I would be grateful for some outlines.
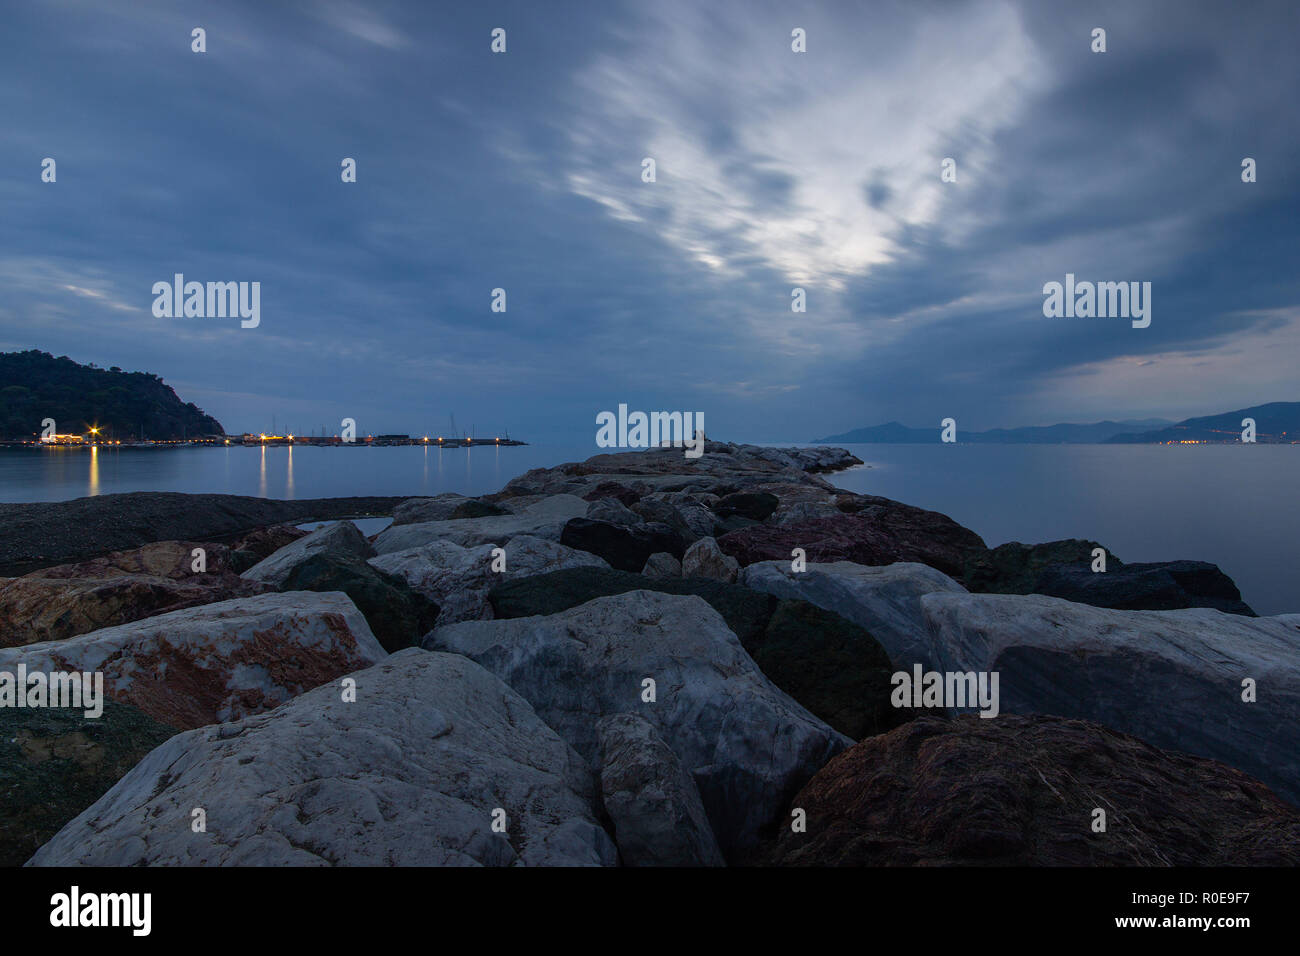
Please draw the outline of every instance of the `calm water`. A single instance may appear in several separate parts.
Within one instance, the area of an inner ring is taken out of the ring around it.
[[[1076,537],[1098,540],[1126,562],[1192,558],[1215,562],[1239,584],[1245,600],[1261,614],[1300,611],[1300,510],[1296,499],[1300,446],[1245,446],[959,445],[849,445],[869,465],[828,477],[841,488],[881,495],[942,512],[979,533],[991,547],[1010,540],[1030,542]],[[0,451],[0,501],[43,501],[128,491],[217,492],[281,498],[305,498],[359,495],[427,495],[449,490],[472,495],[494,491],[527,469],[586,459],[599,449],[576,444],[467,449],[383,448],[209,448],[99,451],[48,449]]]

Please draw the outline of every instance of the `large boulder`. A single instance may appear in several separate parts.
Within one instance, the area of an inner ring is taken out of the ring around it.
[[[721,548],[745,566],[764,560],[791,560],[794,548],[803,549],[807,561],[823,563],[850,561],[865,565],[884,565],[899,562],[925,563],[952,577],[959,577],[969,556],[985,547],[978,535],[941,514],[870,496],[854,496],[839,506],[857,509],[854,513],[781,525],[752,526],[729,532],[717,540]]]
[[[634,714],[622,713],[602,718],[597,725],[601,751],[600,781],[603,807],[610,820],[622,863],[628,866],[721,866],[726,864],[712,831],[694,780],[682,767],[676,755],[647,720]]]
[[[1008,542],[991,549],[973,552],[968,556],[960,580],[971,592],[1028,594],[1037,592],[1037,583],[1044,570],[1059,565],[1072,565],[1089,570],[1093,561],[1093,551],[1103,546],[1094,541],[1078,539],[1066,539],[1028,545],[1019,542]],[[1113,569],[1124,566],[1119,558],[1107,552],[1107,567]]]
[[[931,644],[920,604],[922,595],[936,592],[965,593],[965,589],[944,574],[926,565],[913,563],[898,563],[881,566],[866,566],[849,562],[811,563],[801,572],[793,572],[790,561],[769,561],[749,565],[743,570],[740,583],[747,587],[783,598],[804,600],[865,628],[883,646],[896,668],[910,672],[914,664],[921,663],[926,671],[933,667]]]
[[[21,664],[29,672],[100,672],[106,696],[132,705],[162,723],[182,729],[231,720],[274,707],[314,687],[387,657],[357,607],[342,593],[287,592],[266,594],[181,610],[63,640],[0,650],[0,671],[15,673]]]
[[[559,540],[565,546],[598,555],[612,567],[624,571],[639,572],[653,553],[665,552],[680,558],[685,551],[685,543],[681,535],[665,525],[653,523],[630,527],[625,527],[606,521],[582,517],[571,520],[565,524]]]
[[[341,521],[322,527],[282,548],[241,574],[244,579],[260,582],[276,588],[283,588],[297,566],[320,554],[328,554],[363,561],[375,555],[375,550],[352,521]]]
[[[229,558],[231,568],[236,574],[241,574],[280,549],[311,533],[308,531],[289,524],[277,524],[255,530],[239,538],[231,547]]]
[[[572,569],[504,583],[489,594],[498,619],[556,614],[597,598],[643,589],[672,594],[698,596],[718,612],[766,677],[831,727],[855,740],[885,730],[910,717],[909,712],[894,708],[890,702],[892,669],[889,656],[869,631],[838,615],[798,600],[779,600],[771,595],[713,579],[673,577],[658,579],[612,570]]]
[[[1245,617],[1207,609],[1167,611],[1117,611],[1041,596],[935,593],[920,598],[923,612],[932,633],[937,670],[952,672],[999,672],[1001,710],[1005,713],[1042,713],[1092,720],[1142,738],[1155,745],[1220,760],[1259,778],[1288,800],[1300,803],[1300,630],[1289,620]],[[1256,702],[1245,702],[1247,680],[1254,682]]]
[[[781,502],[777,495],[766,492],[736,492],[722,497],[712,509],[719,518],[738,516],[761,522],[765,520],[776,511]]]
[[[589,503],[572,495],[556,495],[538,499],[519,511],[493,516],[428,521],[389,527],[374,538],[374,547],[377,554],[384,555],[427,545],[437,541],[447,541],[469,548],[488,544],[502,546],[521,534],[558,542],[567,521],[586,514]]]
[[[207,727],[177,735],[157,749],[33,856],[30,866],[204,865],[263,866],[613,865],[616,849],[594,818],[592,772],[515,692],[465,657],[408,649],[355,674],[355,700],[346,699],[336,684],[321,687],[274,710],[228,726]],[[193,833],[190,824],[195,807],[206,810],[206,832]],[[493,832],[494,813],[504,811],[505,832]]]
[[[169,540],[75,564],[51,567],[12,579],[0,579],[0,646],[13,646],[71,638],[104,627],[117,625],[193,606],[262,593],[268,588],[257,582],[242,580],[231,566],[231,550],[221,545]],[[204,550],[206,569],[200,572],[193,571],[195,548]]]
[[[67,823],[93,803],[153,749],[177,732],[174,728],[158,722],[130,705],[107,701],[99,718],[86,719],[80,710],[60,708],[0,708],[0,867],[19,866]]]
[[[386,651],[392,652],[417,644],[420,638],[436,625],[440,607],[423,594],[412,589],[402,577],[384,572],[352,554],[322,550],[293,568],[281,587],[286,591],[341,592],[348,596],[364,616],[377,640]]]
[[[488,599],[489,590],[502,582],[567,568],[584,567],[608,569],[608,565],[597,556],[532,536],[522,535],[511,539],[504,547],[505,571],[493,571],[495,545],[487,544],[471,548],[462,547],[450,541],[438,540],[422,547],[381,555],[370,560],[370,564],[380,572],[396,577],[420,595],[441,606],[436,625],[444,625],[466,620],[490,619],[493,615]],[[420,635],[432,629],[431,624]]]
[[[806,813],[806,833],[784,828],[765,861],[779,865],[834,866],[1004,865],[1009,866],[1300,866],[1300,811],[1287,805],[1260,782],[1223,764],[1154,747],[1098,724],[1047,716],[1001,716],[993,720],[969,716],[953,720],[925,717],[856,745],[826,765],[790,804]],[[1105,811],[1105,832],[1093,829],[1097,810]]]
[[[1235,583],[1215,565],[1207,562],[1186,560],[1160,563],[1136,563],[1115,567],[1109,563],[1105,572],[1092,572],[1089,566],[1056,566],[1047,568],[1040,576],[1034,587],[1035,592],[1095,606],[1126,610],[1169,610],[1198,607],[1212,608],[1231,614],[1255,616],[1255,612],[1245,604]]]
[[[531,703],[541,717],[593,765],[600,763],[599,719],[612,714],[633,713],[646,719],[695,779],[720,847],[729,855],[754,846],[796,790],[849,741],[808,712],[764,677],[720,615],[699,598],[638,591],[596,600],[553,616],[455,624],[426,637],[425,647],[464,654],[494,672]],[[654,680],[655,701],[646,701],[647,679]]]

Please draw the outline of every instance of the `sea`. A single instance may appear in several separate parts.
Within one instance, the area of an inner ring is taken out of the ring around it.
[[[1194,559],[1214,562],[1236,581],[1246,602],[1261,614],[1300,612],[1300,445],[1003,445],[959,444],[844,445],[866,464],[825,477],[839,488],[887,497],[946,514],[980,534],[991,547],[1012,540],[1030,543],[1074,537],[1096,540],[1125,562]],[[197,447],[130,449],[0,449],[0,502],[52,501],[131,491],[223,493],[287,499],[350,496],[424,496],[450,491],[471,495],[490,493],[529,469],[582,460],[601,451],[592,443],[437,449],[421,447]]]

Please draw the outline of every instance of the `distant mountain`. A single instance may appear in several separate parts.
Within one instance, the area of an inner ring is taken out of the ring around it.
[[[225,434],[221,424],[191,403],[184,403],[158,375],[80,364],[65,356],[56,358],[45,352],[33,350],[0,354],[0,439],[32,438],[40,435],[44,418],[53,419],[60,434],[85,434],[96,425],[105,438],[120,440],[140,439],[163,440]]]
[[[966,443],[1021,443],[1032,444],[1085,443],[1104,443],[1121,434],[1144,431],[1174,424],[1166,419],[1144,419],[1118,422],[1108,421],[1091,424],[1059,424],[1048,426],[992,429],[984,432],[958,430],[958,441]],[[910,428],[895,421],[881,425],[858,429],[842,434],[813,440],[817,443],[938,443],[941,439],[941,429],[938,425],[928,428]]]
[[[1242,422],[1244,418],[1254,418],[1257,443],[1283,443],[1300,441],[1300,402],[1275,402],[1211,416],[1191,418],[1160,429],[1120,434],[1107,439],[1107,443],[1124,444],[1180,442],[1240,442],[1243,429]]]

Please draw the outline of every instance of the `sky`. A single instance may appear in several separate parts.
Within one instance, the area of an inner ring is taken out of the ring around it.
[[[0,0],[0,351],[37,348],[80,361],[156,373],[232,431],[336,432],[346,416],[364,433],[444,434],[452,414],[461,428],[536,441],[591,437],[603,410],[699,411],[711,438],[794,442],[894,419],[919,428],[953,416],[961,429],[1199,415],[1300,397],[1300,125],[1298,121],[1300,5],[1293,2],[819,2],[425,2],[133,0],[129,3]],[[1044,317],[1044,285],[1070,273],[1081,280],[1151,282],[1151,326],[1135,329],[1127,319]],[[155,317],[153,285],[178,273],[193,281],[259,281],[262,308],[256,329],[226,317]],[[341,181],[343,158],[356,159],[356,182]],[[1256,182],[1242,182],[1243,158],[1256,160]],[[194,27],[206,31],[206,52],[192,52]],[[806,312],[791,311],[793,288],[804,289]],[[56,160],[55,182],[41,181],[44,158]],[[1093,29],[1105,29],[1106,52],[1093,52]],[[491,50],[495,28],[505,30],[505,53]],[[643,159],[655,160],[655,182],[643,182]],[[942,181],[943,160],[955,161],[956,181]],[[491,310],[496,288],[505,289],[505,312]]]

